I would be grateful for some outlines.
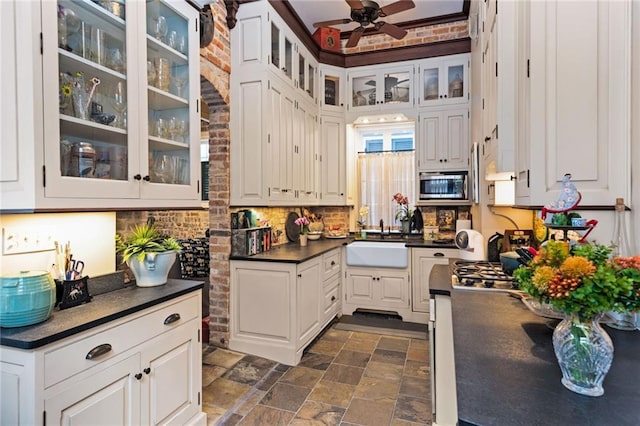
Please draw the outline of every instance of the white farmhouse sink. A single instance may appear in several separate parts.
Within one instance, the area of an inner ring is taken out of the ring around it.
[[[379,242],[359,241],[350,243],[346,247],[346,262],[348,266],[356,266],[394,268],[408,268],[408,262],[409,252],[404,243]]]

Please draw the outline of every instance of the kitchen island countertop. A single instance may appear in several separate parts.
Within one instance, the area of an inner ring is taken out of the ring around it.
[[[519,300],[505,293],[451,289],[450,266],[436,264],[430,277],[431,290],[435,293],[451,295],[452,307],[458,413],[459,425],[640,425],[640,332],[626,332],[604,327],[614,342],[614,360],[603,384],[605,392],[602,397],[588,397],[571,392],[561,384],[561,374],[552,346],[552,329],[547,325],[550,320],[535,315]]]
[[[108,292],[94,296],[91,302],[63,310],[54,309],[53,313],[46,321],[29,326],[13,328],[1,328],[0,333],[0,345],[24,349],[34,349],[87,330],[186,294],[203,288],[203,282],[177,279],[169,279],[166,285],[151,287],[139,287],[132,285],[122,289]]]

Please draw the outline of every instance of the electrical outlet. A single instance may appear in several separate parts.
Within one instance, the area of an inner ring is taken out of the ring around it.
[[[2,246],[4,255],[19,254],[38,252],[52,250],[54,249],[54,239],[50,232],[42,229],[5,227],[3,230],[3,242]]]

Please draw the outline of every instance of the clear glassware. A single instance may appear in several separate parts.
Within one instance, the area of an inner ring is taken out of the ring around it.
[[[627,235],[624,198],[616,198],[614,226],[614,231],[612,240],[613,246],[612,256],[616,256],[627,257],[632,255]],[[636,316],[638,314],[630,313],[625,313],[609,312],[609,315],[615,319],[615,322],[607,324],[610,327],[621,330],[628,331],[634,331],[638,326]]]
[[[150,34],[159,41],[163,41],[163,40],[167,33],[168,29],[166,18],[161,15],[157,15],[159,16],[152,17],[150,21]]]
[[[563,377],[561,381],[564,386],[570,390],[577,393],[590,396],[601,396],[604,392],[602,384],[613,360],[613,344],[609,336],[599,323],[599,318],[581,322],[577,317],[573,316],[564,319],[557,325],[553,333],[553,346]]]
[[[168,33],[167,38],[167,43],[171,48],[176,49],[177,49],[178,45],[178,36],[176,31],[174,30],[173,30]]]
[[[179,97],[184,97],[182,92],[187,82],[187,76],[186,71],[183,71],[182,67],[178,66],[174,66],[172,69],[171,79],[176,89],[176,95]]]
[[[148,60],[147,63],[147,77],[148,85],[152,86],[156,86],[157,71],[153,60]]]
[[[186,54],[188,50],[188,40],[186,36],[187,35],[181,34],[178,36],[177,45],[177,50],[184,54]]]
[[[115,89],[114,93],[113,104],[114,111],[116,112],[116,119],[114,125],[120,128],[127,128],[124,120],[124,114],[127,108],[126,95],[126,90],[125,86],[123,82],[118,82]]]

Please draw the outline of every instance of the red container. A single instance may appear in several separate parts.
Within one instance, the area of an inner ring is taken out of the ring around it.
[[[316,42],[322,50],[334,51],[339,52],[340,50],[340,32],[338,29],[329,27],[320,27],[314,32],[313,37]]]

